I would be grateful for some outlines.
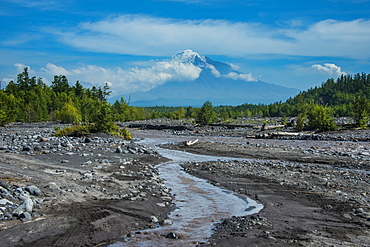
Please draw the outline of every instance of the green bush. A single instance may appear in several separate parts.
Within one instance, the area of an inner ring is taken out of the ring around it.
[[[319,131],[323,131],[336,130],[337,128],[330,108],[322,106],[317,104],[312,104],[308,113],[308,127]]]
[[[55,134],[55,136],[59,137],[66,136],[81,136],[85,135],[89,133],[89,126],[81,125],[73,125],[75,126],[68,127],[58,130]]]
[[[200,109],[196,112],[195,117],[195,121],[198,123],[207,124],[212,123],[216,121],[216,114],[214,111],[212,103],[210,101],[206,101]]]
[[[55,117],[56,119],[61,121],[64,123],[74,123],[76,124],[82,121],[82,119],[81,115],[76,108],[71,100],[69,102],[65,103],[61,110],[59,111],[55,111]]]
[[[352,105],[352,115],[354,119],[356,126],[361,128],[365,128],[367,127],[370,120],[370,100],[369,100],[365,97],[361,97],[359,96],[355,98]]]

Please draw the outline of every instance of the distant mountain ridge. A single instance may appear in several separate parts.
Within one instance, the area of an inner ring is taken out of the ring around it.
[[[259,103],[272,103],[278,101],[284,101],[290,97],[294,96],[300,91],[297,89],[288,88],[265,82],[254,79],[250,74],[244,74],[238,71],[231,65],[226,63],[215,61],[205,56],[203,56],[191,50],[185,50],[173,56],[171,60],[187,64],[191,64],[200,69],[199,77],[194,80],[184,81],[171,81],[145,92],[135,92],[129,95],[123,95],[123,99],[130,100],[130,105],[137,106],[200,106],[207,100],[211,101],[213,105],[238,105],[246,103],[258,104]]]

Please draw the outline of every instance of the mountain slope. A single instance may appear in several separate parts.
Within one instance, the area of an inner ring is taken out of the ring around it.
[[[168,106],[200,106],[207,100],[211,101],[214,105],[239,105],[245,103],[269,103],[286,100],[288,98],[297,94],[299,90],[284,87],[260,81],[253,79],[250,75],[239,72],[230,65],[222,62],[214,61],[207,57],[198,54],[190,50],[186,50],[175,55],[172,59],[173,62],[179,62],[192,65],[200,68],[200,73],[197,79],[190,81],[170,81],[146,92],[137,92],[124,96],[125,100],[130,99],[130,105],[139,106],[159,106],[163,105]]]

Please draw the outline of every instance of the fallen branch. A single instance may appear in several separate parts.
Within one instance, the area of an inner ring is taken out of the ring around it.
[[[198,139],[197,139],[193,141],[185,141],[184,144],[185,146],[189,146],[193,145],[198,142]]]

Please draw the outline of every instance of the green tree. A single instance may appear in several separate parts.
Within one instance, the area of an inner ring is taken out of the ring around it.
[[[62,109],[61,110],[56,112],[55,114],[55,118],[58,120],[62,121],[64,123],[74,123],[76,124],[82,121],[82,119],[81,115],[78,111],[76,107],[74,105],[71,99],[62,107]]]
[[[330,108],[317,104],[312,104],[308,113],[308,127],[319,131],[326,131],[338,129],[337,128]]]
[[[94,125],[93,129],[93,132],[102,132],[106,133],[113,132],[117,131],[118,127],[117,126],[113,121],[113,115],[112,111],[111,106],[108,102],[99,102],[92,117],[91,121]]]
[[[61,75],[57,76],[54,76],[54,81],[53,79],[51,87],[55,93],[60,93],[65,92],[63,93],[68,93],[70,89],[69,85],[68,80],[65,75]]]
[[[182,107],[180,107],[179,110],[174,111],[171,115],[171,118],[174,119],[179,120],[185,118],[186,114],[186,110]]]
[[[303,95],[299,95],[301,96],[297,97],[298,101],[297,109],[298,113],[297,120],[296,128],[299,130],[303,130],[305,126],[308,119],[308,116],[309,106],[305,101]]]
[[[368,126],[368,124],[370,120],[370,100],[363,96],[357,96],[354,100],[352,110],[353,116],[356,126],[363,128]]]
[[[195,121],[198,123],[207,124],[215,122],[216,118],[216,114],[213,108],[213,106],[211,102],[210,101],[206,101],[200,109],[196,112]]]
[[[229,118],[229,115],[227,110],[226,107],[223,107],[220,113],[221,120],[222,122],[226,122]]]
[[[124,98],[121,97],[119,101],[117,99],[115,102],[112,106],[112,108],[115,122],[116,121],[122,121],[120,122],[130,121],[132,118],[130,114],[130,108],[129,106],[124,99]]]

